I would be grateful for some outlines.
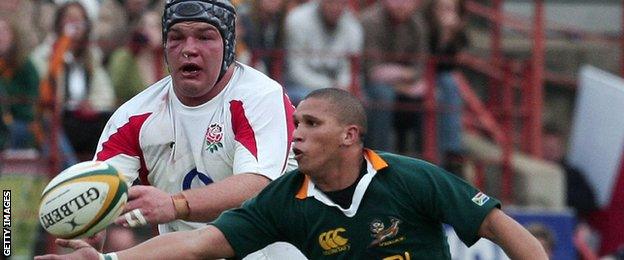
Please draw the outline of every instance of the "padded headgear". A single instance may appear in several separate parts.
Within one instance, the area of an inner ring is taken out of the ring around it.
[[[195,21],[208,23],[216,27],[220,33],[223,40],[224,49],[223,60],[218,81],[222,78],[230,64],[234,61],[235,53],[235,24],[236,12],[234,6],[227,0],[167,0],[162,19],[163,41],[166,45],[167,34],[171,27],[177,23],[187,21]]]

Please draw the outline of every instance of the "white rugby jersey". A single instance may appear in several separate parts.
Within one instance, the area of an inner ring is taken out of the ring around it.
[[[187,189],[209,184],[223,179],[234,174],[247,173],[255,173],[263,175],[273,180],[283,173],[296,167],[290,148],[294,128],[292,117],[294,109],[280,84],[254,69],[239,63],[235,63],[235,71],[230,81],[221,93],[205,104],[194,107],[189,107],[182,104],[174,93],[170,76],[157,82],[121,106],[113,115],[107,124],[98,143],[95,159],[108,162],[120,171],[130,184],[139,177],[143,183],[148,183],[171,194]],[[198,228],[207,224],[177,220],[158,227],[161,233]]]

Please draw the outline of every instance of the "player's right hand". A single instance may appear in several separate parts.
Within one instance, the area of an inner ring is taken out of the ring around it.
[[[160,224],[170,222],[176,219],[175,216],[175,210],[170,194],[151,186],[146,186],[140,185],[130,187],[128,193],[128,202],[124,208],[123,214],[118,217],[115,221],[116,225],[121,225],[125,227],[135,227],[150,224]]]
[[[100,255],[96,249],[92,247],[86,242],[83,240],[72,240],[58,239],[55,241],[58,246],[74,249],[75,251],[69,254],[63,255],[59,255],[49,254],[41,256],[35,256],[35,260],[100,260]]]

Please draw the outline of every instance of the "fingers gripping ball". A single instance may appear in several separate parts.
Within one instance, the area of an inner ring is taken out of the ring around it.
[[[39,219],[41,224],[47,232],[57,237],[68,239],[86,237],[93,235],[105,228],[120,215],[128,197],[128,188],[123,178],[116,169],[104,162],[94,161],[87,161],[72,166],[58,174],[45,188],[42,194],[39,210]]]

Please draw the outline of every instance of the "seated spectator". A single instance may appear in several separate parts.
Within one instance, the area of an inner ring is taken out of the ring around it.
[[[559,164],[564,170],[566,182],[566,205],[572,208],[576,211],[577,216],[581,221],[585,221],[589,214],[598,209],[595,194],[592,188],[589,184],[581,171],[569,165],[564,159],[566,150],[565,147],[563,133],[558,128],[551,124],[547,124],[544,128],[542,138],[544,159],[551,162]]]
[[[364,71],[365,81],[364,90],[369,101],[370,132],[366,140],[367,146],[377,149],[388,150],[392,147],[391,139],[393,131],[393,107],[398,94],[413,102],[418,102],[425,90],[425,84],[421,77],[427,47],[426,43],[428,38],[426,25],[420,12],[421,0],[382,0],[362,13],[362,23],[364,30]],[[420,121],[418,113],[410,113],[409,118],[401,117],[409,124],[414,124]],[[413,127],[416,136],[421,136],[420,127]]]
[[[287,0],[252,0],[246,10],[240,12],[237,25],[241,25],[242,31],[237,28],[237,36],[242,37],[242,42],[237,40],[237,46],[246,46],[252,55],[260,55],[260,62],[251,65],[260,70],[267,73],[270,77],[278,81],[282,80],[280,76],[284,68],[283,64],[284,60],[280,51],[284,48],[284,22],[286,15],[286,6]],[[237,59],[241,61],[241,56],[237,54]],[[245,8],[241,7],[240,10]]]
[[[132,97],[140,92],[148,86],[154,83],[165,76],[167,72],[163,57],[163,52],[160,15],[153,11],[149,11],[144,13],[136,29],[132,35],[131,40],[127,45],[113,52],[108,67],[108,71],[117,96],[117,103],[121,105]]]
[[[32,62],[27,57],[27,53],[21,48],[25,47],[20,43],[17,27],[13,25],[7,20],[0,17],[0,114],[6,126],[0,128],[5,128],[5,132],[2,133],[0,139],[5,139],[8,135],[8,140],[4,140],[0,141],[0,149],[2,146],[1,142],[8,142],[8,148],[15,149],[34,148],[34,141],[30,126],[34,118],[34,103],[37,99],[38,93],[39,80],[38,75]]]
[[[295,105],[311,91],[331,86],[342,89],[348,90],[352,83],[350,55],[360,55],[362,44],[362,29],[360,23],[348,9],[348,0],[315,0],[301,5],[291,10],[286,19],[286,42],[288,70],[286,88],[289,96]]]
[[[99,49],[89,44],[89,36],[91,29],[91,23],[83,6],[77,2],[69,2],[61,6],[57,11],[54,22],[54,36],[36,48],[32,54],[32,59],[36,65],[39,76],[43,79],[40,89],[42,105],[47,105],[44,115],[44,123],[50,124],[52,116],[59,111],[63,130],[66,135],[61,135],[60,143],[66,156],[65,165],[72,165],[77,158],[70,156],[75,152],[85,156],[81,160],[91,159],[97,143],[99,135],[110,115],[115,103],[115,95],[106,71],[102,68]],[[52,104],[59,106],[58,110],[53,108]],[[65,136],[71,146],[66,145]]]
[[[427,8],[426,16],[429,26],[429,50],[436,60],[436,97],[439,110],[437,127],[438,131],[437,139],[442,162],[446,169],[456,174],[461,174],[463,157],[461,116],[462,112],[462,98],[453,74],[457,72],[457,55],[467,45],[468,41],[465,31],[466,19],[466,13],[463,0],[433,0]]]

